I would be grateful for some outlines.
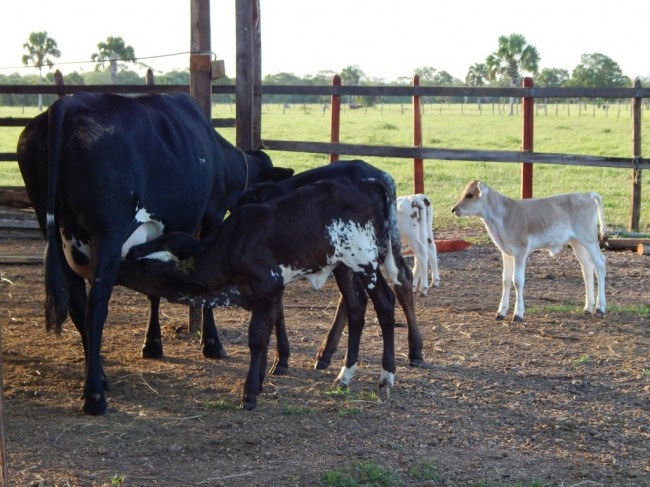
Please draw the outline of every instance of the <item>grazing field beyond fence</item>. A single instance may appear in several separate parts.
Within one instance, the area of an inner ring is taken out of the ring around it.
[[[534,152],[544,152],[632,158],[632,117],[629,101],[618,102],[610,100],[610,104],[553,103],[537,104],[534,131]],[[423,146],[437,148],[516,151],[521,149],[521,114],[509,116],[507,105],[483,100],[480,106],[475,99],[464,104],[428,103],[423,105]],[[469,179],[481,179],[510,197],[518,197],[520,184],[520,164],[424,160],[425,192],[432,198],[436,214],[436,227],[476,226],[481,223],[476,219],[461,220],[453,217],[449,209]],[[534,196],[539,197],[562,192],[595,190],[603,196],[607,222],[610,227],[623,229],[628,226],[631,208],[632,170],[544,164],[534,166]],[[341,117],[340,142],[347,143],[405,146],[412,146],[412,108],[410,104],[379,104],[352,110],[344,107]],[[264,104],[262,108],[262,139],[328,142],[330,125],[329,108],[316,104]],[[408,159],[365,157],[369,162],[390,172],[396,178],[399,194],[413,193],[413,162]],[[329,162],[326,155],[270,151],[275,164],[294,168],[299,171]],[[16,163],[1,163],[0,168],[0,185],[23,185]],[[14,152],[21,128],[0,128],[0,152]],[[644,186],[641,201],[640,232],[650,231],[649,192]],[[38,114],[36,108],[0,107],[0,117],[29,117]],[[234,117],[234,105],[213,105],[213,117]],[[235,140],[235,128],[218,129],[228,140]],[[642,141],[642,155],[650,154],[650,139],[646,136]],[[647,116],[642,119],[642,133],[650,134],[650,120]]]

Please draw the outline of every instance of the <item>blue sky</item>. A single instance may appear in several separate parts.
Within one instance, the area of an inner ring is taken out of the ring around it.
[[[540,68],[549,67],[571,70],[580,62],[581,54],[598,52],[607,55],[619,64],[624,74],[630,77],[650,77],[650,58],[647,54],[648,36],[643,24],[650,16],[650,0],[635,0],[619,3],[603,0],[550,0],[534,3],[511,0],[467,0],[457,2],[430,0],[260,0],[262,19],[262,65],[263,75],[289,71],[300,76],[324,70],[339,71],[347,66],[358,65],[369,77],[389,81],[404,76],[411,77],[415,68],[430,66],[464,80],[469,67],[497,49],[499,36],[518,32],[537,48],[541,57]],[[34,72],[22,68],[23,45],[32,31],[46,31],[57,41],[62,54],[57,62],[66,63],[89,60],[98,43],[110,36],[120,36],[133,47],[138,58],[187,52],[190,44],[190,2],[177,0],[113,0],[109,3],[90,0],[19,0],[3,6],[3,26],[0,30],[0,74]],[[235,0],[211,0],[212,49],[226,64],[227,74],[235,76]],[[187,54],[142,60],[158,71],[186,68],[189,63]],[[64,72],[94,69],[92,64],[63,64],[56,66]]]

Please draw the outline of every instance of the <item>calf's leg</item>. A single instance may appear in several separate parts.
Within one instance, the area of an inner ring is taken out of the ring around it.
[[[510,293],[514,271],[514,257],[502,253],[502,261],[503,265],[502,276],[502,295],[496,317],[497,320],[503,320],[508,312],[509,306],[509,301]]]

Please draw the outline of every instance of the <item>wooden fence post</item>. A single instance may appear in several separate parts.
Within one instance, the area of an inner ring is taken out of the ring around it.
[[[422,147],[422,135],[420,95],[414,95],[412,100],[413,112],[413,143],[414,147]],[[419,158],[414,158],[414,193],[424,193],[423,159]],[[413,79],[413,86],[415,87],[419,86],[420,79],[419,75],[416,74]]]
[[[642,184],[642,171],[638,166],[642,156],[641,151],[641,130],[642,98],[632,98],[633,132],[633,159],[635,166],[633,169],[633,179],[631,209],[630,223],[629,227],[631,231],[639,232]],[[634,82],[634,88],[641,89],[641,81],[637,78]]]
[[[331,143],[338,143],[340,134],[340,115],[341,99],[340,95],[331,95],[331,116],[330,139]],[[335,75],[332,80],[332,86],[341,86],[341,78],[339,75]],[[330,154],[330,163],[339,160],[339,154]]]
[[[207,118],[211,121],[211,41],[210,18],[210,0],[191,0],[191,16],[190,93],[196,100]],[[201,329],[202,311],[201,307],[189,306],[189,321],[188,328],[191,333]],[[149,76],[146,81],[149,82]]]
[[[522,145],[522,153],[533,151],[533,137],[534,115],[534,97],[523,97],[522,106],[523,122]],[[533,192],[533,163],[523,162],[521,168],[521,199],[532,198]],[[531,89],[534,85],[532,78],[526,77],[523,81],[523,87]]]
[[[254,31],[255,27],[253,19],[253,4],[257,0],[236,0],[236,94],[236,146],[245,151],[254,149],[254,125],[253,116],[254,110],[255,70],[255,46],[256,42]]]

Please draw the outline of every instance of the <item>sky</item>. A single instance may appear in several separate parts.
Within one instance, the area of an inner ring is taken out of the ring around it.
[[[649,39],[644,25],[650,17],[650,0],[635,0],[619,3],[608,0],[547,0],[541,3],[509,0],[277,0],[260,0],[262,39],[262,76],[286,72],[303,76],[327,70],[337,72],[355,64],[371,79],[389,81],[412,76],[416,68],[433,67],[463,81],[470,66],[480,62],[497,50],[499,35],[522,34],[529,44],[536,47],[540,56],[540,68],[562,68],[570,72],[580,63],[582,54],[601,53],[618,63],[624,75],[631,77],[650,77]],[[94,70],[93,63],[75,64],[80,61],[89,61],[98,44],[110,36],[120,37],[134,49],[137,58],[160,73],[189,67],[190,31],[190,0],[168,0],[4,0],[0,33],[0,74],[35,73],[35,68],[24,68],[22,64],[23,46],[32,31],[46,31],[57,43],[62,56],[54,61],[62,72]],[[233,78],[236,73],[235,0],[210,0],[211,46],[216,58],[225,60],[226,73]]]

